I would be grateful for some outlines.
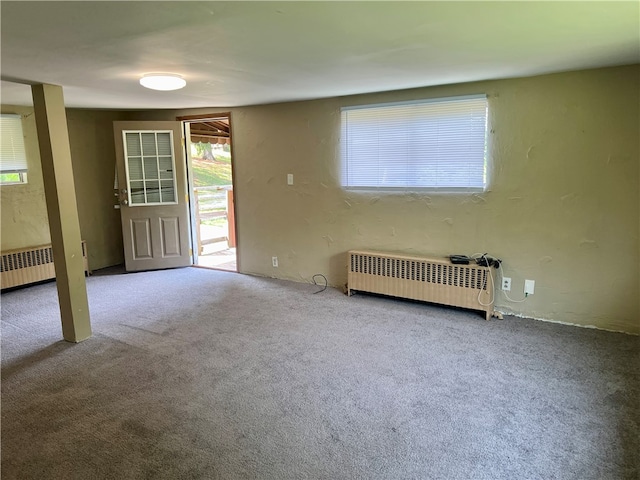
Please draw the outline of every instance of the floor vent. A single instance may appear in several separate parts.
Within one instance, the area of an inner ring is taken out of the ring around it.
[[[493,284],[490,277],[490,268],[476,265],[461,265],[453,264],[447,259],[435,259],[369,251],[349,251],[348,294],[358,291],[374,293],[459,307],[483,311],[487,320],[492,316]]]
[[[50,244],[31,248],[19,249],[9,251],[1,253],[0,270],[1,288],[3,289],[55,278],[55,270],[52,249]],[[85,273],[89,275],[88,259],[86,242],[82,240],[82,251]]]

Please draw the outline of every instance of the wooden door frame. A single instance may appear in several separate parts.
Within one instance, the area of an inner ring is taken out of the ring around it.
[[[236,184],[234,147],[232,113],[229,110],[225,112],[216,112],[205,114],[186,115],[176,117],[176,120],[182,123],[197,123],[204,120],[226,117],[229,122],[229,143],[231,158],[232,182],[234,210],[233,226],[236,238],[236,271],[241,272],[241,265],[239,257],[240,244],[237,220],[238,216],[238,208]],[[187,175],[187,186],[189,194],[189,201],[190,209],[192,204],[191,197],[193,187],[192,183],[193,179],[191,175]],[[187,146],[187,142],[190,143],[190,139],[185,139],[184,152],[185,162],[189,163],[188,155],[186,151]],[[190,228],[200,228],[192,223]],[[197,247],[197,245],[193,245],[193,252]],[[187,171],[189,171],[189,165],[186,165]],[[190,232],[190,238],[193,238],[192,232]],[[192,254],[192,261],[194,257]]]

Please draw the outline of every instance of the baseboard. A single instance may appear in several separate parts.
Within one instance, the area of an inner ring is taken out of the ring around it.
[[[545,322],[558,324],[576,327],[584,328],[593,329],[615,333],[622,333],[634,336],[640,336],[639,333],[630,332],[621,330],[614,330],[596,326],[594,325],[586,325],[573,323],[550,319],[532,317],[517,313],[509,312],[504,311],[495,309],[501,314],[506,315],[513,316],[519,318],[535,320]]]

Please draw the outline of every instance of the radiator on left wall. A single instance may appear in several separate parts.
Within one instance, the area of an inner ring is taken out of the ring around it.
[[[4,252],[1,253],[0,262],[0,284],[2,289],[13,287],[55,278],[55,272],[52,248],[51,244],[34,247],[17,249]],[[82,254],[85,274],[90,276],[86,242],[82,240]]]

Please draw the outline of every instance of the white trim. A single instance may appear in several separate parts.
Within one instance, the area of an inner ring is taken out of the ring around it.
[[[176,160],[174,146],[173,130],[122,130],[122,135],[124,155],[124,160],[126,176],[127,196],[129,200],[128,206],[133,207],[157,206],[168,205],[175,205],[179,204],[177,187],[176,172]],[[145,203],[136,203],[132,202],[131,182],[129,168],[129,160],[130,156],[127,150],[127,134],[138,134],[139,138],[143,133],[153,133],[156,145],[156,151],[155,155],[158,174],[158,179],[150,179],[151,182],[157,180],[159,188],[159,195],[161,196],[162,181],[169,181],[170,179],[166,178],[164,179],[160,178],[159,167],[159,158],[167,155],[159,155],[158,152],[157,140],[158,134],[168,133],[171,153],[172,169],[172,179],[174,194],[174,202],[147,202],[146,178],[144,164],[144,153],[142,150],[142,143],[140,139],[140,158],[142,161],[142,179],[133,181],[143,183]]]
[[[621,333],[634,336],[640,336],[640,333],[634,333],[621,330],[614,330],[601,327],[593,325],[587,325],[568,322],[550,319],[533,317],[524,315],[520,313],[508,312],[496,309],[495,311],[501,313],[502,315],[506,315],[524,319],[540,321],[544,322],[564,325],[589,329],[592,329],[614,333]]]

